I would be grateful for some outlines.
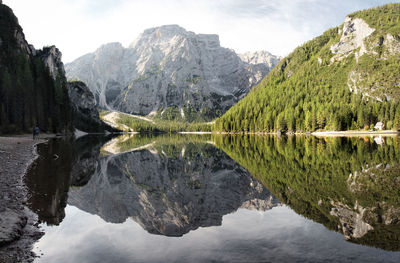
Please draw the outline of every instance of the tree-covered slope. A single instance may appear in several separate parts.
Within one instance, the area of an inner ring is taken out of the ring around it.
[[[349,15],[341,26],[328,30],[322,35],[308,42],[294,50],[290,55],[285,58],[247,96],[216,121],[214,129],[218,131],[243,132],[267,132],[279,130],[298,131],[363,129],[379,121],[384,121],[387,128],[400,129],[400,109],[399,105],[400,95],[400,4],[390,4],[381,7],[357,12]]]
[[[58,68],[54,67],[58,72],[51,72],[52,68],[50,68],[46,61],[51,60],[51,53],[52,48],[46,48],[36,51],[33,46],[29,45],[25,39],[22,29],[18,23],[17,19],[10,8],[0,3],[0,133],[30,132],[35,125],[38,125],[42,131],[56,132],[68,131],[72,130],[72,115],[70,103],[67,90],[67,84],[64,72],[59,72]]]

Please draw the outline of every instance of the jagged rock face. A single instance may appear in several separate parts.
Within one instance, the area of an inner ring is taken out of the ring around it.
[[[264,211],[280,204],[278,200],[246,171],[224,154],[211,146],[207,146],[201,151],[191,151],[192,146],[188,146],[178,157],[168,157],[163,150],[142,150],[109,157],[100,160],[95,173],[85,187],[70,189],[68,203],[93,214],[97,214],[108,222],[119,223],[123,222],[130,217],[137,222],[150,233],[171,236],[180,236],[199,227],[221,225],[223,215],[230,213],[241,207],[260,210]]]
[[[219,37],[215,35],[206,35],[189,32],[176,25],[171,25],[146,30],[127,49],[118,43],[107,44],[101,47],[95,52],[84,56],[66,65],[67,77],[84,81],[95,95],[98,104],[102,107],[135,114],[146,115],[175,106],[181,109],[190,108],[197,112],[207,108],[215,114],[224,112],[250,91],[250,87],[254,86],[277,62],[271,57],[271,63],[262,67],[245,62],[233,51],[220,46]]]
[[[281,58],[282,57],[275,56],[270,53],[266,51],[260,51],[256,52],[248,52],[238,55],[245,63],[249,64],[248,70],[250,71],[250,79],[249,79],[251,83],[257,83],[261,81],[264,77],[266,75],[265,72],[269,72],[275,65],[277,65]]]
[[[363,20],[359,18],[354,18],[346,17],[343,27],[339,33],[341,33],[341,37],[339,43],[331,46],[331,52],[336,55],[331,59],[332,62],[336,60],[341,60],[351,54],[355,50],[360,49],[356,54],[356,59],[361,56],[365,53],[367,53],[367,49],[365,45],[364,40],[373,33],[375,29],[369,27],[369,25]]]
[[[73,82],[68,82],[68,92],[72,105],[74,112],[74,125],[76,129],[86,132],[100,131],[104,131],[104,123],[100,120],[96,102],[92,93],[84,83],[79,81]]]
[[[38,54],[48,69],[50,74],[53,78],[55,80],[60,73],[64,79],[65,74],[64,65],[62,61],[62,53],[54,46],[49,46],[51,47],[46,47],[42,50],[38,52]]]
[[[272,55],[272,54],[266,51],[258,51],[254,52],[247,52],[242,54],[238,54],[241,59],[246,63],[255,65],[258,64],[263,64],[268,67],[272,68],[280,62],[281,57]]]
[[[377,74],[373,76],[370,72],[366,72],[365,68],[359,65],[359,60],[364,54],[377,60],[388,60],[400,54],[400,40],[392,35],[372,28],[367,22],[360,18],[356,18],[346,17],[345,21],[339,29],[340,41],[330,47],[331,51],[334,55],[330,60],[331,63],[342,60],[353,54],[357,63],[353,70],[348,74],[348,86],[350,91],[363,96],[370,97],[381,102],[385,100],[389,101],[395,98],[398,98],[400,93],[398,87],[400,87],[397,77],[383,78]]]

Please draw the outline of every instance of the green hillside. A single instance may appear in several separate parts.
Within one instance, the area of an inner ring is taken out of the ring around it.
[[[400,129],[400,22],[400,4],[390,4],[381,7],[357,12],[348,16],[352,19],[346,26],[346,22],[339,27],[330,29],[320,36],[295,49],[292,53],[281,61],[262,82],[258,85],[242,100],[216,121],[214,131],[243,132],[271,132],[276,130],[299,132],[321,130],[336,130],[367,129],[378,121],[383,121],[388,129]],[[364,38],[362,47],[355,45],[351,52],[340,54],[333,51],[354,45],[351,34],[360,34],[361,30],[354,26],[356,30],[352,33],[352,28],[344,33],[345,26],[350,27],[356,18],[362,18],[374,32]],[[338,44],[342,37],[344,43]]]

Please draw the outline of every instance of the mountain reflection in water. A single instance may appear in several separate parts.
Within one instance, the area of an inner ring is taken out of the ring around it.
[[[84,211],[101,216],[106,222],[121,223],[131,217],[150,233],[171,236],[181,236],[191,230],[203,227],[221,225],[223,215],[236,211],[240,207],[265,211],[281,203],[245,170],[223,152],[207,142],[205,137],[193,137],[189,138],[166,135],[155,137],[141,137],[137,135],[126,136],[118,138],[103,147],[103,153],[108,154],[107,149],[114,154],[101,158],[98,162],[96,170],[86,185],[78,188],[74,187],[69,191],[68,203]]]
[[[35,163],[26,179],[30,194],[28,202],[32,210],[38,214],[40,221],[50,225],[62,225],[67,203],[72,214],[78,214],[89,222],[98,220],[88,215],[96,215],[106,222],[128,226],[135,222],[150,234],[175,237],[197,232],[198,228],[224,225],[223,218],[236,218],[232,213],[241,218],[255,215],[235,211],[241,208],[248,210],[265,211],[277,206],[287,205],[298,214],[321,224],[326,228],[322,230],[313,223],[306,222],[284,207],[268,216],[274,225],[302,233],[297,227],[313,227],[313,237],[303,234],[296,239],[289,233],[280,235],[285,240],[269,239],[275,235],[267,222],[259,222],[259,227],[271,232],[254,236],[253,248],[257,250],[264,244],[255,241],[263,239],[266,245],[274,247],[290,242],[327,250],[313,258],[306,253],[296,256],[306,260],[325,260],[331,253],[317,239],[324,238],[327,246],[339,242],[329,229],[338,232],[348,241],[392,251],[400,251],[400,141],[398,137],[387,137],[380,146],[371,138],[329,138],[301,137],[195,135],[123,135],[118,137],[87,136],[74,140],[54,140],[39,147],[40,159]],[[387,252],[377,252],[371,248],[362,248],[345,241],[348,245],[340,243],[341,251],[333,261],[342,261],[344,256],[366,259],[383,258],[396,262],[400,257],[399,253]],[[263,259],[259,256],[242,253],[240,259]],[[291,252],[284,248],[278,258]],[[302,251],[310,251],[311,247],[296,247]],[[77,226],[80,218],[75,218],[72,225]],[[232,223],[246,236],[245,230]],[[253,235],[258,232],[247,226]],[[289,218],[278,218],[272,215],[281,215]],[[150,242],[153,238],[142,237]],[[227,255],[228,261],[234,258]],[[98,247],[106,245],[99,242]],[[185,240],[191,240],[193,234]],[[46,243],[46,234],[42,242]]]
[[[50,224],[58,225],[65,216],[64,211],[67,199],[69,204],[89,213],[98,215],[106,221],[113,223],[123,223],[130,217],[150,233],[171,236],[180,236],[199,227],[216,226],[221,224],[223,215],[233,212],[240,208],[264,211],[281,204],[279,201],[244,169],[211,143],[209,136],[188,136],[166,135],[153,136],[123,135],[112,140],[99,149],[104,140],[99,140],[97,136],[86,136],[73,143],[67,140],[56,140],[40,147],[39,151],[45,161],[39,162],[32,170],[27,180],[31,193],[30,203],[32,210],[38,213],[40,220]],[[54,154],[61,157],[57,159],[53,158]]]

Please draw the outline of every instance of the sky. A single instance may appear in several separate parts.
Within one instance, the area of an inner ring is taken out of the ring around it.
[[[205,34],[219,34],[221,46],[233,49],[238,53],[249,51],[266,50],[276,55],[285,56],[298,46],[315,37],[332,27],[340,25],[348,14],[361,9],[369,8],[400,0],[167,0],[24,0],[3,0],[3,3],[11,7],[18,18],[20,24],[23,28],[27,41],[38,49],[44,46],[55,45],[62,51],[64,63],[68,63],[83,55],[94,51],[103,44],[114,42],[120,42],[126,47],[137,38],[140,33],[149,28],[171,24],[177,24],[189,31]]]

